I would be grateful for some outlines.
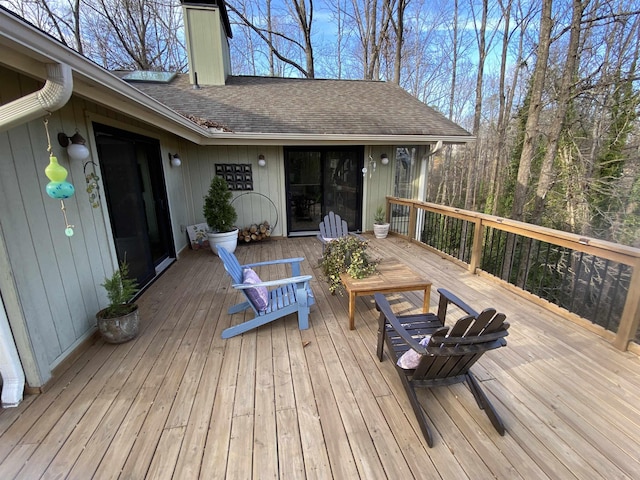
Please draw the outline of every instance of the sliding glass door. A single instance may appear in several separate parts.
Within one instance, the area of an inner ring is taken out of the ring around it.
[[[316,232],[323,216],[332,210],[346,220],[351,230],[361,230],[362,190],[363,147],[355,146],[345,147],[285,147],[285,162],[288,202],[287,220],[289,233],[298,235]]]

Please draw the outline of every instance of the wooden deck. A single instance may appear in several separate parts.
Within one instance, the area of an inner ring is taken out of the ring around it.
[[[618,352],[599,337],[528,302],[494,284],[397,237],[371,241],[371,250],[382,257],[395,257],[426,273],[433,283],[431,307],[437,306],[439,286],[450,289],[476,308],[493,306],[506,313],[511,326],[507,347],[487,353],[473,369],[505,422],[507,434],[499,437],[464,383],[420,395],[433,427],[435,448],[427,448],[394,368],[388,359],[381,363],[375,357],[377,317],[371,296],[357,298],[356,330],[348,330],[347,297],[330,296],[316,264],[322,247],[313,237],[279,240],[239,247],[236,253],[241,263],[294,256],[306,256],[305,273],[313,273],[317,305],[311,309],[310,329],[299,332],[294,316],[231,339],[221,340],[220,331],[243,316],[224,313],[237,299],[217,257],[206,251],[187,252],[140,299],[143,328],[137,340],[116,347],[98,341],[69,367],[44,394],[27,397],[19,407],[0,412],[0,479],[89,478],[153,479],[228,478],[445,479],[640,478],[640,361],[635,354]],[[396,312],[420,311],[421,296],[413,292],[389,296]],[[260,274],[265,279],[283,276],[280,265]]]

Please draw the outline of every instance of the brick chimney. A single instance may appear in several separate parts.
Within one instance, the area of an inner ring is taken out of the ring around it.
[[[228,40],[232,37],[231,29],[224,0],[181,0],[183,11],[190,83],[194,85],[224,85],[227,77],[231,74],[231,66]]]

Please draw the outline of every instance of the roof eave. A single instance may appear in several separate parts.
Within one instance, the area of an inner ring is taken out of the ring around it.
[[[441,135],[393,135],[349,134],[306,134],[284,133],[244,133],[222,132],[208,132],[205,137],[199,143],[203,145],[303,145],[313,144],[318,145],[328,144],[335,145],[339,144],[346,145],[414,145],[433,144],[441,141],[445,144],[464,144],[474,141],[476,137],[471,135],[465,136]]]
[[[16,68],[25,74],[43,80],[46,76],[46,63],[59,63],[69,65],[73,71],[74,83],[74,93],[140,120],[153,116],[152,124],[199,144],[203,134],[202,128],[168,107],[125,82],[113,74],[32,26],[23,22],[3,9],[0,9],[0,46],[6,47],[1,63],[10,68]],[[15,51],[17,55],[11,55],[10,51]]]
[[[5,47],[1,63],[10,68],[16,68],[23,73],[42,80],[46,79],[46,63],[59,63],[68,65],[73,70],[74,94],[103,105],[136,119],[141,120],[200,145],[257,145],[352,144],[382,145],[397,144],[430,144],[439,141],[448,144],[462,144],[475,140],[474,136],[344,134],[251,133],[211,132],[194,123],[157,100],[147,95],[93,62],[34,27],[24,22],[4,9],[0,9],[0,46]]]

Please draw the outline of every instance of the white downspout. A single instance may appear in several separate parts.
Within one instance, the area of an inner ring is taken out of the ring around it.
[[[22,400],[25,383],[25,377],[8,321],[4,304],[0,297],[0,375],[2,378],[2,384],[1,403],[3,408],[14,407],[18,405]]]
[[[7,130],[16,126],[30,121],[62,108],[70,99],[73,89],[72,69],[67,64],[47,64],[47,80],[42,89],[8,103],[0,106],[0,131]]]

